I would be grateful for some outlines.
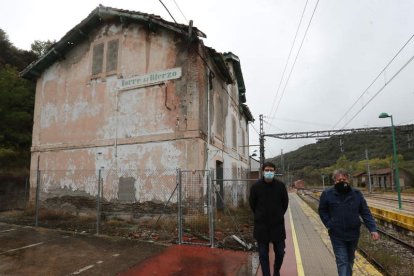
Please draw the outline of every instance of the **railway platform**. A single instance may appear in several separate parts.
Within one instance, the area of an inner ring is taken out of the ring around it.
[[[288,211],[285,216],[286,235],[287,233],[285,256],[280,275],[298,276],[309,275],[337,275],[336,265],[328,234],[316,213],[294,193],[289,193],[290,202]],[[120,274],[124,276],[141,275],[236,275],[253,275],[262,276],[257,253],[234,251],[211,248],[205,248],[182,245],[177,245],[170,248]],[[357,253],[354,268],[354,275],[382,275],[367,261]],[[272,264],[274,257],[272,248],[269,249]]]
[[[318,214],[316,213],[294,193],[289,193],[290,202],[288,211],[285,217],[286,232],[287,236],[286,243],[286,252],[284,262],[281,269],[281,275],[337,275],[335,259],[329,237],[326,229],[320,220]],[[377,270],[363,257],[357,252],[354,267],[354,275],[383,275]],[[256,276],[262,276],[261,271],[259,266]]]

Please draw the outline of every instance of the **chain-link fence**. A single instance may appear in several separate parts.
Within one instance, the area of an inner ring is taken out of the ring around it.
[[[20,216],[23,221],[30,221],[35,225],[79,232],[124,236],[136,239],[173,243],[175,242],[239,248],[248,248],[252,241],[252,215],[248,205],[248,192],[253,181],[249,172],[240,169],[224,170],[200,170],[196,171],[180,170],[102,170],[35,171],[31,173],[31,203]]]
[[[0,211],[5,211],[22,210],[26,208],[26,204],[29,194],[29,177],[24,175],[22,176],[4,175],[0,175]]]
[[[212,171],[212,181],[214,189],[214,201],[215,205],[214,220],[214,237],[218,246],[234,248],[242,247],[245,249],[250,249],[253,243],[253,236],[252,232],[253,220],[253,215],[250,209],[248,202],[250,188],[257,179],[257,175],[247,170],[239,169],[222,169],[220,168]]]

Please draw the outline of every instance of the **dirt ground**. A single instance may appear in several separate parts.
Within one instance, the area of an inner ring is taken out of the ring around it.
[[[101,208],[101,216],[99,228],[99,234],[130,239],[168,244],[178,243],[177,212],[176,204],[165,205],[160,203],[149,202],[125,204],[108,202],[103,202]],[[51,198],[41,203],[38,214],[38,226],[78,233],[97,234],[97,221],[96,202],[94,198],[64,196],[57,198]],[[215,247],[238,250],[247,250],[231,237],[235,235],[248,244],[254,245],[253,234],[253,220],[251,212],[247,207],[235,209],[226,209],[215,214],[214,226]],[[208,218],[204,215],[184,215],[183,238],[185,242],[208,243],[209,231]],[[5,211],[0,213],[0,222],[31,226],[35,226],[35,210],[33,206],[23,210]]]
[[[87,270],[88,272],[84,275],[115,275],[119,272],[125,271],[134,265],[156,254],[165,250],[166,246],[158,244],[103,236],[98,237],[89,235],[78,235],[68,232],[6,224],[0,222],[0,275],[75,275]]]
[[[96,236],[88,234],[76,234],[69,232],[50,229],[0,223],[0,275],[123,275],[216,275],[239,276],[255,274],[256,268],[252,266],[252,254],[248,252],[224,250],[214,248],[189,246],[183,245],[167,246],[156,243],[138,241],[129,239],[104,236]]]

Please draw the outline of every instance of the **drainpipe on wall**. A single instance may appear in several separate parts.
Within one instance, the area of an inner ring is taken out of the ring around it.
[[[206,169],[210,168],[209,167],[210,157],[210,137],[211,133],[210,118],[210,70],[211,69],[207,68],[207,122],[208,126],[207,141],[207,160]]]

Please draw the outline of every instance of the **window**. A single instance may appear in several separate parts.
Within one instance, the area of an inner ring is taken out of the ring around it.
[[[232,120],[232,139],[233,137],[232,142],[233,149],[234,148],[238,147],[237,146],[237,126],[235,117],[233,117]]]
[[[109,72],[117,70],[118,56],[118,48],[119,40],[117,39],[108,42],[107,52],[106,59],[106,72]]]
[[[104,44],[102,43],[95,45],[93,49],[93,58],[92,71],[92,75],[96,75],[100,73],[102,73],[103,67],[103,62]]]
[[[93,77],[94,76],[98,75],[104,72],[103,69],[105,69],[106,74],[116,72],[118,63],[118,56],[119,42],[118,38],[113,40],[109,41],[105,44],[106,43],[102,43],[96,44],[93,48],[92,73]]]

